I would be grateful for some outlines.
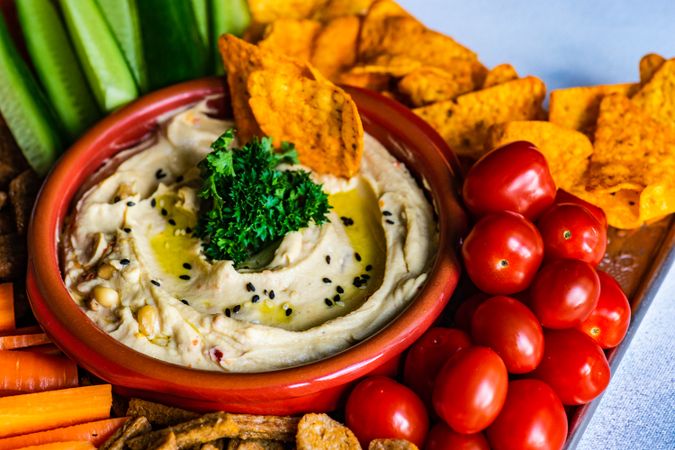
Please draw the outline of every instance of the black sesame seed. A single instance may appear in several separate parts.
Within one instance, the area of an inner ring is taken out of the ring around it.
[[[127,233],[130,233],[132,231],[131,228],[126,227],[125,229],[124,227],[124,231]]]
[[[185,230],[187,234],[191,234],[192,233],[192,229],[189,227],[188,226]]]
[[[160,282],[156,280],[152,279],[154,280],[151,280],[151,283],[154,285],[159,287],[160,286]]]
[[[354,255],[356,260],[359,261],[363,260],[362,259],[361,256],[357,251]]]
[[[232,310],[235,314],[239,312],[241,308],[241,306],[239,305],[235,305]]]
[[[353,285],[358,288],[361,287],[362,283],[362,279],[361,281],[360,277],[355,277],[353,281]]]
[[[324,277],[322,280],[324,283],[329,284],[333,281],[330,278]]]
[[[287,310],[286,308],[285,314],[287,317],[291,315],[293,312],[292,308],[288,308]]]
[[[191,277],[188,275],[180,275],[179,278],[183,280],[190,280]]]
[[[366,274],[365,274],[361,275],[361,277],[362,279],[367,281],[368,280],[370,279],[370,275]]]
[[[270,290],[268,295],[270,299],[274,299],[275,298],[275,294],[274,290]]]
[[[122,266],[126,266],[126,265],[130,264],[130,260],[126,258],[124,258],[119,261]]]
[[[390,211],[386,210],[385,210],[381,213],[385,216],[390,216],[393,214]]]
[[[246,285],[246,288],[248,292],[255,292],[256,290],[255,286],[250,282],[249,281]]]
[[[324,301],[327,306],[331,307],[333,306],[333,302],[328,298],[325,298]]]
[[[154,207],[152,208],[156,207],[156,199],[154,198],[152,198],[151,203],[151,207]]]
[[[128,201],[127,204],[128,207],[132,207],[136,205],[136,203],[132,201]]]
[[[191,264],[186,262],[184,263],[183,264],[183,268],[188,269],[186,270],[191,270],[192,268]]]
[[[326,255],[325,258],[326,263],[329,264],[331,263],[331,259],[330,255]]]
[[[336,290],[339,294],[343,294],[344,293],[344,289],[340,286],[337,286]]]
[[[175,220],[173,219],[169,219],[168,222],[170,225],[175,226],[176,224]]]
[[[179,183],[183,181],[184,180],[184,176],[183,175],[179,175],[176,179],[176,182]]]
[[[387,218],[386,223],[389,224],[393,225],[395,222],[389,219],[388,220]]]
[[[259,301],[260,297],[260,296],[256,294],[257,295],[253,295],[251,299],[252,303],[257,303]]]
[[[372,265],[368,264],[367,266],[366,264],[365,270],[367,271],[371,271],[373,267]]]
[[[181,299],[180,301],[184,304],[189,306],[189,302],[185,299]]]
[[[168,215],[168,211],[164,208],[162,208],[161,212],[162,216],[166,216]]]
[[[166,177],[167,176],[166,172],[165,174],[161,168],[155,172],[155,176],[157,180],[162,179]]]
[[[340,301],[341,299],[340,295],[338,294],[337,294],[333,297],[333,301],[336,302]]]
[[[231,310],[228,308],[226,308],[224,312],[227,317],[231,317]]]

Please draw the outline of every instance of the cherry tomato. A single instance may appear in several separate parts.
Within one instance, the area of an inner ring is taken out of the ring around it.
[[[534,370],[542,359],[544,348],[544,339],[542,329],[536,317],[527,306],[515,299],[501,296],[488,299],[477,308],[472,321],[471,335],[475,343],[492,348],[503,360],[509,373],[519,374]]]
[[[431,405],[431,397],[436,376],[445,362],[458,351],[471,345],[470,337],[464,332],[457,329],[437,327],[428,330],[419,340],[414,343],[408,352],[405,360],[403,376],[404,383],[419,395],[427,404]]]
[[[454,431],[446,425],[442,423],[438,423],[432,427],[429,433],[425,450],[491,450],[485,437],[482,433],[466,434],[461,434]]]
[[[535,278],[530,291],[530,306],[544,327],[558,329],[574,327],[586,320],[597,305],[600,293],[600,280],[594,268],[587,262],[569,259],[553,260],[545,264]]]
[[[506,401],[502,411],[494,422],[486,431],[488,440],[493,450],[558,450],[562,448],[566,439],[568,428],[567,418],[563,406],[553,390],[545,383],[539,380],[527,379],[510,381]]]
[[[470,297],[462,302],[457,309],[454,316],[454,323],[456,327],[470,334],[471,322],[473,315],[480,304],[489,297],[489,295],[479,292]]]
[[[406,439],[420,447],[423,445],[429,426],[428,416],[423,402],[412,390],[389,378],[381,376],[365,378],[354,389],[349,396],[346,404],[345,413],[346,423],[365,448],[372,439],[383,438]]]
[[[468,275],[477,287],[482,291],[496,295],[506,295],[518,292],[528,287],[541,263],[543,256],[543,244],[542,239],[534,225],[521,215],[516,213],[505,211],[487,215],[478,221],[466,238],[462,247],[462,254]]]
[[[437,376],[433,393],[433,402],[436,413],[456,432],[467,434],[477,433],[487,427],[495,418],[501,409],[505,400],[508,381],[508,374],[503,361],[494,351],[486,347],[469,347],[458,352],[447,361]]]
[[[601,271],[597,271],[600,282],[600,296],[596,307],[591,313],[588,318],[581,323],[577,328],[589,336],[604,349],[612,348],[618,345],[622,341],[625,336],[629,326],[631,317],[631,308],[627,298],[617,281],[610,275]]]
[[[590,213],[595,217],[604,229],[608,228],[607,218],[604,210],[572,194],[560,188],[557,191],[555,199],[555,204],[570,203],[577,204],[587,208]]]
[[[607,234],[606,230],[588,209],[578,204],[564,203],[552,207],[542,214],[537,224],[544,242],[544,255],[547,260],[567,258],[585,261],[595,266],[601,261],[605,253],[607,242]]]
[[[482,216],[486,214],[506,210],[519,213],[532,221],[554,202],[556,188],[545,158],[533,144],[523,141],[517,141],[498,148],[487,154],[474,164],[467,174],[463,187],[463,197],[468,208],[475,216]]]
[[[545,330],[544,356],[538,368],[533,372],[533,376],[544,381],[551,386],[563,403],[567,405],[578,405],[587,403],[597,397],[608,385],[610,378],[610,369],[606,358],[602,350],[590,337],[575,329],[568,329],[564,330]]]

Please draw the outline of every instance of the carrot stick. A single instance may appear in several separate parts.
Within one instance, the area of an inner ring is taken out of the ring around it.
[[[18,448],[25,446],[42,445],[57,442],[82,441],[87,441],[97,447],[103,444],[118,428],[122,426],[127,419],[126,417],[119,418],[105,419],[71,426],[52,429],[50,430],[15,436],[7,438],[0,438],[0,450],[9,450]]]
[[[47,344],[52,343],[45,333],[31,333],[29,334],[19,334],[4,336],[0,336],[0,350],[11,350]]]
[[[0,350],[0,391],[17,392],[35,392],[77,386],[78,382],[77,365],[71,360],[64,357],[27,351],[8,351]]]
[[[0,437],[4,437],[51,429],[109,417],[112,403],[111,385],[105,384],[19,395],[0,398]]]
[[[0,330],[11,330],[15,328],[14,300],[13,289],[13,283],[4,283],[0,285]]]
[[[68,442],[59,442],[46,444],[42,445],[38,445],[26,447],[22,447],[16,450],[96,450],[96,447],[87,441],[70,441]]]
[[[33,334],[42,333],[43,331],[41,327],[37,325],[31,325],[33,326],[28,326],[17,328],[8,329],[4,330],[0,329],[0,336],[9,336],[19,334]]]
[[[51,344],[40,345],[30,348],[30,351],[34,353],[38,353],[63,356],[63,354],[59,348],[55,344],[49,343]]]

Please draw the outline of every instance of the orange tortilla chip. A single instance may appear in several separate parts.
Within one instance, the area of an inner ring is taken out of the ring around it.
[[[675,58],[664,62],[645,85],[632,97],[633,102],[644,109],[647,113],[658,120],[675,128]]]
[[[569,191],[577,187],[588,165],[588,159],[593,152],[593,147],[588,137],[582,133],[549,122],[539,121],[513,121],[491,127],[486,144],[487,151],[515,141],[523,140],[532,142],[545,156],[552,175],[557,186]]]
[[[322,20],[329,20],[345,16],[364,15],[372,4],[374,0],[329,0],[327,4],[317,12],[318,18]]]
[[[339,75],[336,83],[364,88],[380,92],[388,89],[391,81],[391,77],[385,74],[371,73],[348,71],[350,72],[345,72]]]
[[[508,64],[501,64],[494,67],[487,72],[483,85],[483,89],[498,85],[510,81],[518,79],[518,75],[515,69],[512,65]]]
[[[639,65],[640,79],[640,84],[643,86],[651,79],[654,74],[661,66],[665,62],[665,58],[659,55],[654,53],[650,53],[643,56],[640,61]]]
[[[484,145],[489,129],[492,125],[515,120],[532,120],[540,117],[542,101],[545,95],[545,85],[539,78],[529,76],[486,89],[465,94],[452,101],[439,102],[425,107],[415,109],[413,111],[435,128],[455,152],[461,156],[477,159],[485,153]]]
[[[327,0],[248,0],[248,3],[253,22],[262,23],[269,23],[281,19],[307,19],[313,17],[317,11],[327,3]]]
[[[360,28],[360,19],[355,16],[343,16],[328,22],[318,34],[314,43],[314,49],[311,59],[311,63],[330,80],[336,80],[341,72],[350,67],[356,62],[357,41]]]
[[[604,96],[616,93],[628,96],[637,89],[637,84],[616,84],[614,85],[601,85],[585,87],[576,87],[552,91],[550,96],[549,121],[561,126],[582,132],[592,137],[598,115],[599,105]]]
[[[312,55],[314,45],[314,41],[321,28],[321,24],[316,21],[304,19],[300,20],[292,19],[280,19],[267,25],[263,38],[258,44],[260,48],[278,52],[290,57],[299,59],[305,61],[309,61]]]
[[[471,71],[461,71],[447,72],[441,69],[430,67],[422,67],[411,72],[401,79],[398,84],[398,91],[405,96],[414,107],[419,107],[427,105],[431,103],[453,99],[462,94],[469,92],[473,89],[474,85]]]
[[[264,134],[274,137],[275,143],[286,141],[295,143],[301,163],[320,173],[331,173],[339,176],[352,177],[358,170],[363,149],[363,128],[354,102],[343,90],[329,83],[295,76],[294,74],[281,72],[276,67],[265,70],[258,70],[250,74],[247,86],[250,97],[249,103],[254,116]]]

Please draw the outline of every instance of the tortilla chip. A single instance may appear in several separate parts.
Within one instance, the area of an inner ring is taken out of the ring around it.
[[[339,74],[336,83],[364,88],[376,91],[383,91],[389,88],[392,78],[386,74],[368,73],[350,71]]]
[[[371,441],[369,445],[368,450],[418,450],[418,447],[414,444],[406,440],[398,439],[376,439]]]
[[[640,84],[643,86],[651,79],[654,74],[661,66],[665,62],[665,58],[659,55],[654,53],[650,53],[643,56],[640,61],[639,65],[640,79]]]
[[[539,121],[513,121],[491,127],[486,143],[486,150],[488,151],[512,142],[523,140],[533,143],[542,153],[546,158],[548,165],[557,187],[567,190],[575,188],[581,180],[588,165],[588,159],[593,152],[593,147],[588,137],[582,133],[549,122]]]
[[[263,38],[258,44],[260,48],[278,52],[292,58],[296,58],[305,61],[309,61],[312,55],[314,40],[316,36],[321,28],[321,24],[313,20],[280,19],[269,24],[266,28]]]
[[[341,89],[333,85],[295,76],[272,69],[253,72],[250,76],[248,84],[250,95],[249,104],[264,134],[274,137],[275,142],[287,141],[295,143],[301,163],[319,173],[331,173],[339,176],[352,177],[358,170],[363,149],[363,129],[359,115],[353,100]]]
[[[364,15],[368,10],[374,0],[329,0],[325,6],[316,12],[316,18],[323,20],[330,20],[341,17],[356,15]]]
[[[595,148],[588,171],[586,189],[591,194],[579,193],[581,197],[605,209],[609,225],[619,228],[633,228],[643,223],[675,212],[675,132],[650,116],[624,96],[614,94],[604,98],[601,103],[595,140]]]
[[[483,83],[483,89],[498,85],[510,81],[518,79],[518,75],[515,69],[512,65],[508,64],[501,64],[494,67],[487,72],[485,79]]]
[[[281,19],[307,19],[313,17],[318,10],[325,6],[328,0],[248,0],[248,4],[253,22],[262,23],[269,23]]]
[[[633,102],[644,109],[650,115],[663,123],[675,128],[675,58],[664,62],[651,78],[632,98]]]
[[[411,72],[401,79],[398,84],[398,91],[405,96],[414,107],[419,107],[427,105],[431,103],[453,99],[460,95],[472,91],[474,86],[471,71],[463,71],[447,72],[441,69],[430,67],[422,67]]]
[[[616,93],[628,96],[637,89],[637,84],[617,84],[613,85],[602,85],[583,87],[576,87],[552,91],[550,98],[549,115],[548,120],[555,124],[582,132],[592,138],[598,114],[600,102],[604,96]]]
[[[414,109],[414,112],[424,119],[439,132],[456,154],[470,158],[477,159],[485,153],[484,145],[489,129],[492,125],[515,120],[532,120],[540,117],[542,101],[545,95],[545,85],[539,78],[529,76],[486,89],[461,95],[456,100],[436,103],[422,108]]]
[[[332,419],[327,414],[307,414],[299,421],[296,441],[298,450],[320,450],[324,449],[339,450],[361,450],[361,447],[357,439],[349,428]]]
[[[355,16],[343,16],[335,19],[327,23],[320,31],[316,37],[313,53],[310,61],[315,67],[329,79],[333,81],[337,80],[341,72],[354,65],[356,61],[357,41],[360,28],[360,19]]]

